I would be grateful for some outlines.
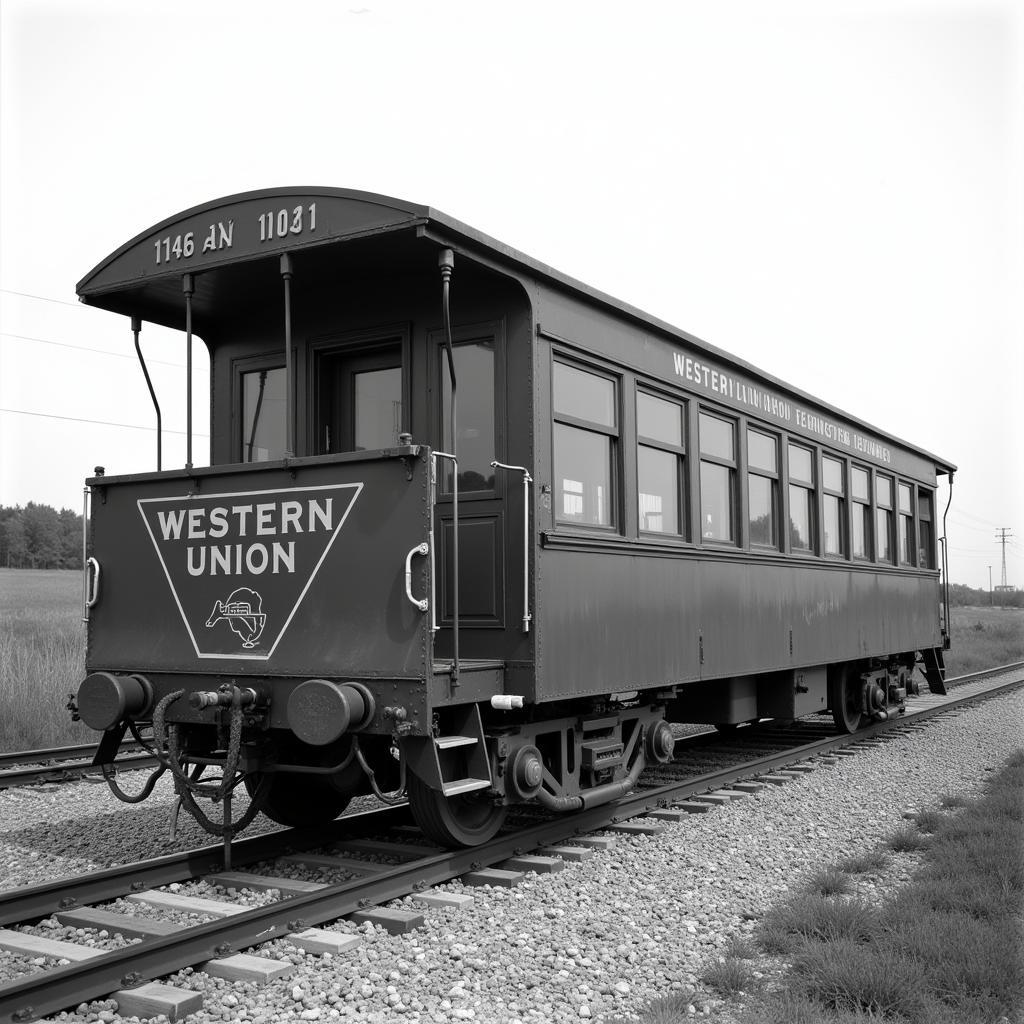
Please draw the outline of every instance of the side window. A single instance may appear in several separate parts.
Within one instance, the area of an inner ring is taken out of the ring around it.
[[[824,455],[822,461],[823,509],[823,527],[824,552],[825,556],[844,557],[846,552],[844,524],[845,516],[845,496],[844,465],[841,461]]]
[[[701,528],[703,540],[712,542],[735,543],[736,536],[734,519],[736,458],[735,445],[735,426],[733,422],[702,412],[699,417],[700,456]]]
[[[684,458],[683,406],[679,403],[638,391],[636,396],[638,445],[637,452],[639,531],[683,535],[685,519],[683,502]]]
[[[893,483],[891,478],[876,474],[876,517],[877,557],[878,561],[891,563],[893,559],[892,541],[893,499]]]
[[[852,553],[855,558],[872,559],[870,480],[869,471],[854,465],[851,470],[851,486],[852,506],[851,525]]]
[[[795,444],[788,444],[789,491],[789,518],[790,542],[792,550],[811,552],[814,548],[814,497],[813,454],[811,450]]]
[[[458,457],[460,493],[494,490],[494,470],[489,463],[496,458],[495,427],[495,342],[491,338],[467,343],[458,343],[453,346],[458,402],[457,427],[458,433],[456,453]],[[445,450],[452,452],[450,413],[451,384],[446,355],[442,352],[440,362],[442,409],[442,434]],[[443,491],[450,494],[452,488],[452,466],[449,460],[440,460],[444,466]]]
[[[606,527],[615,525],[614,469],[619,433],[617,409],[617,382],[612,378],[556,361],[553,375],[555,508],[556,521]]]
[[[778,548],[778,529],[778,443],[776,437],[751,428],[747,430],[749,514],[748,518],[750,542],[753,546]]]
[[[907,565],[912,564],[913,550],[913,538],[914,534],[913,525],[912,490],[909,484],[899,483],[897,488],[898,502],[897,510],[898,514],[898,556],[900,564]]]
[[[286,444],[285,370],[282,366],[243,372],[240,376],[241,392],[241,426],[240,449],[242,462],[265,462],[283,458]]]
[[[919,520],[919,553],[918,564],[920,568],[932,569],[936,568],[935,553],[935,540],[933,510],[933,497],[931,492],[919,489],[918,496]]]

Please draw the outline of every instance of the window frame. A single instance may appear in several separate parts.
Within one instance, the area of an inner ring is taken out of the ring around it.
[[[738,514],[739,429],[740,425],[739,418],[727,415],[712,407],[699,405],[697,411],[697,430],[698,467],[697,476],[698,506],[700,514],[700,544],[731,548],[739,548],[741,543],[740,530],[740,518]],[[704,487],[702,467],[706,463],[728,469],[728,497],[727,506],[729,510],[731,537],[727,539],[704,536]],[[705,453],[702,446],[701,419],[706,416],[727,423],[732,429],[732,460],[711,453]]]
[[[689,493],[687,469],[688,449],[687,443],[688,421],[688,403],[686,398],[666,395],[637,379],[634,388],[634,400],[636,455],[636,490],[637,530],[640,537],[646,539],[674,539],[687,541],[689,537]],[[658,450],[675,456],[677,516],[676,530],[646,530],[643,526],[643,513],[640,507],[640,452],[642,448]],[[675,406],[679,415],[680,437],[680,445],[642,434],[640,427],[640,397],[650,398]]]
[[[791,434],[786,440],[787,501],[786,508],[788,547],[791,554],[802,557],[818,555],[819,526],[817,522],[818,498],[819,491],[816,479],[817,468],[817,449],[801,439],[797,440]],[[794,489],[805,491],[808,516],[808,528],[809,535],[807,547],[797,547],[793,545],[792,516],[792,495]],[[811,482],[793,478],[790,450],[795,449],[807,452],[809,458]]]
[[[620,372],[585,361],[561,350],[553,349],[550,363],[551,399],[551,463],[554,486],[552,520],[556,528],[581,529],[621,535],[624,526],[621,459],[622,455],[623,425],[622,404],[623,380]],[[559,474],[555,452],[555,441],[557,424],[587,433],[608,437],[609,472],[608,523],[582,522],[562,517],[560,498],[564,493],[559,482]],[[612,426],[566,413],[558,412],[556,398],[556,368],[558,364],[609,381],[612,385],[612,410],[614,422]]]
[[[910,481],[897,479],[895,503],[896,547],[895,553],[898,566],[912,567],[916,565],[916,519],[914,507],[914,486]],[[907,493],[908,503],[908,511],[904,512],[901,503],[901,493],[904,489]],[[902,541],[906,539],[906,558],[902,549]],[[908,532],[903,535],[905,526]]]
[[[822,451],[820,472],[822,504],[821,517],[821,551],[823,557],[835,560],[848,560],[851,546],[849,542],[846,511],[847,503],[847,463],[845,459],[826,451]],[[839,551],[827,551],[826,524],[826,509],[829,497],[837,500],[838,509]],[[838,464],[840,473],[840,490],[836,490],[828,486],[826,478],[825,467],[826,460]]]
[[[745,432],[747,484],[746,495],[746,512],[748,544],[750,549],[761,552],[779,551],[781,543],[780,532],[782,504],[780,500],[781,492],[781,472],[780,435],[763,428],[758,424],[747,422]],[[753,475],[769,481],[772,522],[772,540],[767,543],[753,541],[753,525],[750,498],[750,479]],[[750,454],[750,433],[755,433],[770,440],[774,446],[775,458],[775,470],[771,471],[752,465]]]
[[[410,430],[413,395],[411,385],[411,334],[409,324],[397,322],[364,329],[327,332],[310,337],[305,353],[305,387],[309,399],[306,403],[305,428],[305,450],[307,455],[322,454],[319,428],[326,416],[328,406],[325,399],[323,374],[326,360],[351,358],[357,360],[363,357],[372,359],[375,353],[398,347],[401,354],[400,363],[402,375],[401,400],[403,430]]]
[[[286,370],[283,352],[270,352],[261,355],[244,357],[232,360],[231,365],[233,381],[233,396],[232,407],[234,424],[232,432],[231,450],[236,463],[246,465],[256,465],[260,462],[248,462],[244,454],[248,443],[245,437],[245,404],[244,391],[246,375],[263,371]],[[277,458],[284,459],[284,452]]]
[[[875,561],[875,528],[873,495],[874,491],[873,470],[868,466],[852,463],[849,468],[851,517],[861,513],[864,531],[865,554],[854,553],[854,527],[851,519],[850,538],[850,556],[853,561],[867,563]],[[867,500],[856,497],[854,493],[854,473],[863,473],[867,483]]]
[[[885,565],[896,566],[898,557],[895,545],[894,526],[896,494],[895,490],[896,478],[888,474],[875,472],[874,477],[874,496],[876,547],[876,562]],[[883,557],[882,546],[878,541],[882,532],[879,516],[884,513],[886,517],[886,536],[888,552],[888,557]],[[883,482],[889,483],[889,505],[883,505],[879,496],[879,485]]]
[[[916,541],[918,552],[917,568],[934,571],[937,567],[937,560],[935,530],[935,502],[936,492],[931,489],[917,485],[916,489],[917,493],[918,529]],[[929,544],[924,546],[925,534],[928,535]],[[926,530],[924,523],[929,524]]]
[[[494,342],[494,458],[499,461],[506,461],[507,416],[505,392],[505,366],[506,354],[505,321],[499,318],[460,325],[452,329],[452,347],[489,340]],[[427,337],[429,351],[426,370],[428,381],[428,422],[437,443],[436,450],[448,450],[443,447],[445,426],[446,406],[444,381],[448,372],[445,336],[443,330],[429,330]],[[495,471],[493,487],[489,489],[466,491],[459,489],[459,502],[489,501],[502,497],[507,489],[507,475]],[[451,489],[445,490],[445,468],[449,460],[439,459],[438,464],[436,501],[438,505],[451,505],[454,496]]]
[[[452,340],[453,357],[459,349],[488,342],[492,347],[492,418],[494,460],[501,460],[500,448],[499,361],[501,354],[501,338],[497,324],[488,324],[479,329],[462,329]],[[437,399],[435,410],[437,421],[437,434],[443,451],[451,451],[447,435],[449,407],[447,391],[450,386],[445,340],[441,338],[438,343],[435,362],[436,374],[435,382]],[[452,466],[449,460],[442,458],[439,462],[437,477],[437,497],[439,501],[453,501],[453,490],[451,483]],[[498,485],[498,473],[492,469],[490,487],[467,489],[460,481],[459,488],[459,500],[486,500],[496,497]],[[457,373],[456,385],[458,390],[459,378]],[[460,473],[464,471],[460,465]]]

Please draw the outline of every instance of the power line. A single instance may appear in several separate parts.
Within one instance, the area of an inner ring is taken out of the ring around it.
[[[82,308],[82,303],[75,303],[44,296],[42,296],[4,288],[0,288],[0,292],[41,301],[70,306],[74,308]]]
[[[110,356],[127,359],[137,362],[137,358],[133,354],[113,352],[88,346],[79,346],[47,339],[26,336],[0,331],[0,336],[48,345],[57,346],[79,351],[93,352]],[[163,365],[178,368],[184,368],[184,364],[154,359],[147,359],[147,365]]]
[[[144,426],[82,418],[4,408],[0,407],[0,413],[7,413],[66,421],[108,426],[129,429],[155,432],[155,427]],[[172,434],[185,435],[186,431],[165,429],[162,432]],[[193,437],[209,437],[209,435],[199,432],[193,432]]]
[[[954,511],[978,522],[986,524],[988,526],[998,529],[998,524],[992,521],[976,515],[962,508],[958,508]]]
[[[950,516],[950,524],[959,528],[979,532],[989,533],[991,528],[972,525],[958,520]]]

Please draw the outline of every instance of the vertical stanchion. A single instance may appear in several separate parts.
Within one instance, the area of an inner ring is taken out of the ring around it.
[[[183,288],[186,306],[186,343],[187,347],[186,360],[187,387],[186,394],[186,469],[192,469],[192,438],[193,434],[192,423],[192,298],[194,290],[194,282],[192,273],[185,273],[183,277]]]

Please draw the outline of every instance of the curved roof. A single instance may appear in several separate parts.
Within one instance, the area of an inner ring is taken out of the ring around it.
[[[703,350],[725,365],[741,370],[779,389],[884,435],[881,431],[689,333],[556,270],[435,209],[380,194],[350,189],[310,186],[258,190],[223,197],[176,214],[143,231],[100,262],[75,286],[81,301],[124,313],[154,312],[147,319],[170,324],[160,311],[180,307],[184,275],[231,267],[301,251],[312,251],[338,242],[378,238],[392,233],[425,233],[439,245],[452,245],[511,275],[533,278],[627,319],[642,327]],[[915,446],[891,437],[893,441],[929,457],[942,472],[952,472],[956,466]],[[409,251],[389,241],[386,258],[409,257]]]

